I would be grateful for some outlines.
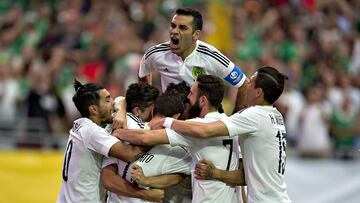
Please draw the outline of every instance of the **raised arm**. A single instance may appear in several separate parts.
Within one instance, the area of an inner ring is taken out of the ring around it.
[[[151,176],[145,177],[141,167],[136,164],[132,166],[131,177],[136,182],[141,185],[150,187],[155,188],[164,188],[172,186],[177,184],[183,179],[185,175],[179,174],[168,174],[156,176]]]
[[[113,129],[116,129],[121,128],[125,129],[127,128],[126,111],[126,102],[125,97],[119,96],[115,98],[114,102],[115,112],[113,118]]]
[[[205,160],[199,161],[196,166],[195,169],[196,178],[198,179],[211,180],[218,180],[226,183],[232,185],[246,185],[245,180],[243,165],[241,159],[240,160],[240,164],[238,170],[230,171],[222,170],[215,167],[212,162]]]
[[[148,83],[146,84],[152,85],[152,74],[149,74],[143,77],[138,77],[138,81],[141,82]]]
[[[117,194],[131,197],[144,199],[150,201],[160,202],[163,199],[164,195],[164,191],[160,189],[153,189],[147,190],[139,188],[136,187],[131,184],[116,174],[117,172],[117,168],[116,164],[112,164],[103,168],[101,172],[101,176],[102,182],[105,188],[110,191]]]
[[[145,145],[150,146],[158,144],[168,144],[169,142],[168,138],[164,129],[156,130],[128,130],[118,129],[113,132],[113,135],[118,138],[125,141],[138,145]]]

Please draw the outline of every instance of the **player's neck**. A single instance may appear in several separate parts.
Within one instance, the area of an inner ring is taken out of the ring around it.
[[[179,54],[181,55],[178,55],[182,58],[183,62],[195,49],[197,44],[196,45],[196,40],[189,49],[185,50],[183,50],[185,51]]]
[[[217,109],[213,107],[206,106],[202,108],[200,114],[199,113],[199,118],[204,118],[206,115],[207,114],[211,112],[216,112],[217,110]]]
[[[101,124],[101,122],[99,118],[95,116],[90,115],[89,118],[89,119],[95,123],[100,126]]]

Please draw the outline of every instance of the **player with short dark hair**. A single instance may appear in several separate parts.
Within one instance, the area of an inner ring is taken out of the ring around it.
[[[211,45],[199,40],[203,22],[201,13],[191,8],[180,8],[176,10],[170,24],[169,33],[170,41],[153,46],[146,51],[141,61],[138,75],[140,81],[152,84],[152,72],[158,71],[160,74],[162,90],[165,91],[169,83],[178,83],[184,81],[189,85],[193,84],[198,76],[205,74],[218,76],[226,81],[231,85],[235,87],[240,87],[247,79],[245,75],[232,61]],[[243,93],[243,88],[239,88],[235,109],[238,110],[243,107],[243,101],[241,100]]]
[[[192,179],[192,189],[193,193],[192,202],[238,202],[235,186],[229,185],[223,182],[215,180],[197,180],[194,173],[196,163],[202,159],[206,159],[212,161],[216,167],[226,170],[234,170],[238,169],[239,154],[238,149],[239,149],[237,139],[233,138],[223,137],[213,138],[204,140],[183,136],[169,129],[163,129],[159,130],[143,131],[119,130],[115,131],[115,135],[131,143],[147,145],[162,144],[169,144],[173,146],[182,146],[187,148],[192,155],[192,167],[191,171]],[[200,122],[212,122],[226,117],[226,115],[218,113],[217,108],[221,101],[224,95],[224,86],[222,80],[216,76],[206,75],[201,75],[192,86],[188,97],[192,106],[198,114],[199,118],[193,119]]]
[[[285,167],[286,163],[286,150],[285,128],[283,116],[273,105],[282,93],[284,88],[284,83],[287,77],[274,68],[267,66],[258,69],[250,79],[250,83],[246,85],[247,93],[247,103],[251,106],[229,117],[225,117],[220,121],[208,123],[192,122],[180,121],[169,118],[165,118],[165,126],[185,135],[201,138],[207,138],[228,135],[231,137],[239,136],[239,141],[243,158],[245,178],[248,189],[247,202],[251,203],[256,202],[266,202],[291,203],[287,193],[287,187],[284,180]],[[159,120],[155,125],[163,125],[164,120]],[[241,177],[229,176],[236,179]]]
[[[64,155],[62,174],[62,183],[60,192],[58,197],[57,202],[61,203],[66,202],[103,202],[105,196],[104,189],[100,182],[100,175],[101,163],[103,156],[110,157],[114,157],[130,162],[137,159],[144,151],[140,148],[124,144],[116,138],[112,136],[100,126],[112,122],[112,115],[114,108],[114,102],[109,92],[101,86],[96,84],[90,83],[82,85],[79,81],[75,80],[74,84],[75,94],[73,97],[73,101],[79,112],[81,113],[82,117],[74,121],[69,137]]]

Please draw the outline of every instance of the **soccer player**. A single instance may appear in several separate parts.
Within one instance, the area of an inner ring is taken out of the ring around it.
[[[250,107],[229,117],[225,117],[220,121],[208,123],[192,122],[180,121],[169,118],[165,118],[165,125],[175,131],[189,136],[201,138],[207,138],[228,135],[231,137],[238,136],[242,152],[245,175],[245,180],[248,188],[247,203],[259,202],[280,203],[287,203],[291,202],[287,193],[287,187],[284,180],[285,167],[286,163],[286,155],[285,151],[286,147],[284,119],[281,113],[272,105],[282,93],[284,88],[284,82],[288,78],[273,67],[260,67],[250,79],[250,83],[246,85],[247,93],[247,101]],[[155,126],[164,124],[164,120],[159,119],[157,122],[152,124]]]
[[[200,160],[205,159],[212,161],[216,167],[226,170],[236,170],[238,167],[239,153],[237,152],[238,146],[237,139],[225,137],[219,137],[204,140],[183,136],[169,129],[147,131],[121,130],[114,131],[114,135],[119,136],[120,138],[135,144],[152,145],[169,143],[174,146],[179,145],[188,148],[191,154],[193,159],[191,168],[193,197],[192,202],[238,202],[235,191],[235,187],[220,181],[210,180],[198,180],[194,178],[194,172],[196,163]],[[208,75],[200,75],[192,87],[188,97],[192,106],[192,110],[198,112],[200,118],[194,119],[203,122],[209,122],[219,120],[227,116],[216,111],[220,105],[224,95],[224,85],[219,77]]]
[[[164,202],[175,202],[180,203],[191,202],[191,189],[190,178],[185,177],[191,174],[190,173],[191,155],[183,147],[177,146],[172,147],[168,144],[163,144],[161,145],[156,145],[140,158],[131,165],[126,176],[129,181],[135,181],[139,184],[146,186],[158,188],[165,188],[165,195]],[[179,118],[184,111],[183,99],[181,99],[181,92],[188,91],[185,89],[178,89],[179,88],[187,87],[181,83],[169,86],[164,94],[163,94],[156,100],[153,112],[153,119],[168,117]],[[129,175],[138,171],[143,173],[140,180]],[[159,184],[159,176],[164,174],[174,174],[170,176],[163,177]],[[172,90],[173,88],[177,88],[177,92]]]
[[[80,113],[82,117],[74,121],[69,137],[64,155],[62,174],[62,183],[60,192],[57,201],[58,203],[73,202],[103,202],[105,196],[104,189],[100,182],[100,174],[101,164],[103,156],[110,157],[115,157],[130,162],[136,160],[145,151],[138,147],[134,147],[124,144],[116,138],[112,136],[100,126],[112,122],[112,114],[114,106],[114,102],[108,91],[101,86],[94,83],[82,84],[75,79],[74,86],[76,92],[73,98],[73,102]]]
[[[122,202],[138,202],[159,201],[159,197],[163,198],[163,191],[157,190],[146,190],[135,187],[131,183],[126,182],[125,177],[131,163],[114,158],[105,158],[103,161],[101,175],[102,183],[109,192],[107,202],[111,203]],[[149,121],[151,118],[151,113],[155,102],[159,94],[159,90],[151,85],[143,83],[134,83],[127,88],[125,100],[126,100],[127,116],[126,114],[127,122],[127,129],[143,129],[145,124],[143,121]]]
[[[205,74],[214,75],[221,77],[231,85],[235,87],[240,87],[246,79],[245,74],[231,61],[214,47],[206,43],[199,40],[203,24],[202,15],[198,11],[188,8],[178,8],[171,21],[169,31],[170,41],[149,48],[145,53],[141,62],[138,75],[140,81],[152,84],[152,72],[156,71],[160,72],[162,89],[164,92],[170,82],[178,83],[184,81],[191,86],[199,75]],[[244,105],[241,100],[243,92],[243,88],[239,88],[236,105],[235,109],[239,110]]]

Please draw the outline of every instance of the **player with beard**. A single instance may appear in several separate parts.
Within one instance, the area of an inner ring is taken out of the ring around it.
[[[199,40],[203,24],[202,15],[197,11],[190,8],[178,8],[171,21],[169,31],[170,41],[153,46],[146,51],[141,62],[138,75],[140,81],[152,84],[152,72],[157,71],[160,73],[162,89],[164,92],[170,82],[177,83],[184,81],[189,85],[193,85],[197,77],[203,74],[216,75],[222,78],[234,87],[240,87],[246,80],[245,74],[231,61],[224,55],[214,47],[204,42]],[[244,106],[244,102],[243,98],[244,88],[239,88],[235,108],[236,112]]]
[[[238,202],[236,191],[236,187],[217,180],[201,180],[195,179],[195,166],[198,161],[205,159],[213,162],[215,166],[224,170],[234,170],[238,169],[239,154],[238,150],[239,148],[237,140],[232,138],[224,137],[213,138],[204,140],[183,136],[169,129],[163,129],[159,130],[152,130],[148,131],[138,130],[117,130],[113,133],[120,138],[134,144],[146,145],[165,144],[169,144],[173,146],[182,146],[188,149],[192,156],[191,172],[192,180],[192,187],[193,195],[192,202]],[[193,112],[199,112],[198,118],[192,120],[203,122],[210,122],[219,120],[227,116],[217,112],[224,95],[224,85],[219,77],[208,75],[200,75],[192,86],[188,97],[192,106],[194,106]]]
[[[74,86],[76,92],[73,98],[73,102],[80,113],[82,117],[75,120],[68,139],[67,146],[65,151],[62,172],[62,183],[60,192],[57,201],[58,203],[71,202],[104,202],[105,193],[100,180],[100,173],[103,156],[110,157],[115,157],[128,162],[136,160],[144,152],[138,147],[134,147],[123,143],[116,138],[110,135],[102,126],[112,122],[112,115],[114,107],[114,102],[109,92],[101,86],[94,83],[82,84],[75,79]]]

